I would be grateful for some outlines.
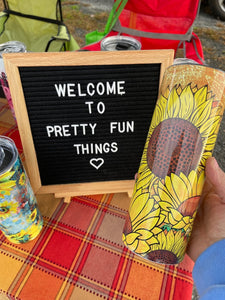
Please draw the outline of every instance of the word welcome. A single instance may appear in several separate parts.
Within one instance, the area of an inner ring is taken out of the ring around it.
[[[64,83],[54,84],[57,95],[61,98],[62,97],[84,97],[88,96],[92,97],[96,95],[102,96],[105,95],[123,95],[126,93],[125,88],[125,81],[116,81],[110,82],[106,81],[108,82],[98,82],[96,83],[90,82],[86,85],[82,85],[81,83]]]

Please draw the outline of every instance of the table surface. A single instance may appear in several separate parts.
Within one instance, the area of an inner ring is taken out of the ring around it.
[[[109,194],[82,196],[73,197],[70,203],[66,203],[61,199],[57,199],[51,194],[37,196],[38,205],[44,220],[44,226],[39,236],[34,240],[28,243],[19,245],[10,243],[0,232],[0,299],[7,299],[35,300],[72,299],[81,300],[116,299],[120,300],[131,299],[142,300],[191,299],[193,283],[191,272],[193,267],[193,261],[186,255],[182,263],[177,266],[171,266],[151,263],[132,253],[125,247],[121,239],[130,199],[126,193],[118,193],[116,194]],[[8,136],[15,141],[21,157],[24,161],[23,151],[16,124],[5,99],[0,99],[0,134]]]

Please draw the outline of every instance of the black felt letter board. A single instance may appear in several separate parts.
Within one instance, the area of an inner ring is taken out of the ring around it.
[[[119,180],[133,179],[138,169],[148,131],[158,94],[160,71],[160,64],[135,64],[76,66],[69,66],[19,67],[19,70],[32,133],[40,174],[42,185]]]

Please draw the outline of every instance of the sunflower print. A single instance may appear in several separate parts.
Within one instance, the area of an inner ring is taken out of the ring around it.
[[[43,221],[40,215],[38,219],[36,219],[36,222],[32,223],[26,228],[21,230],[17,233],[15,234],[7,235],[7,237],[9,241],[17,244],[29,242],[30,241],[37,237],[41,230],[43,225]]]
[[[140,193],[140,192],[135,195],[131,204],[130,211],[130,219],[131,220],[127,219],[127,225],[123,235],[123,240],[125,244],[130,250],[135,252],[143,256],[150,250],[150,245],[157,243],[159,242],[157,240],[154,235],[162,231],[159,227],[155,226],[160,224],[160,206],[155,202],[154,198],[150,197],[149,193]]]
[[[10,195],[10,193],[16,185],[16,180],[11,180],[15,172],[13,171],[9,171],[4,174],[0,176],[0,198],[4,198],[6,194],[7,195]]]
[[[29,241],[35,238],[40,232],[42,228],[43,224],[43,220],[39,211],[37,207],[36,199],[31,187],[29,180],[26,176],[23,166],[19,158],[18,157],[11,169],[0,176],[0,229],[4,234],[8,240],[14,243],[24,243]]]
[[[147,254],[147,258],[156,262],[162,263],[161,259],[165,263],[170,263],[168,264],[175,263],[175,264],[180,260],[181,260],[184,255],[186,248],[186,237],[179,231],[175,233],[171,230],[169,231],[163,231],[159,233],[157,237],[158,243],[155,244],[151,246],[151,250],[152,251]],[[159,253],[163,253],[163,257],[161,258]]]
[[[193,169],[187,177],[181,172],[179,177],[175,174],[171,174],[171,176],[166,176],[164,184],[160,181],[157,189],[157,193],[154,197],[155,200],[159,205],[161,209],[161,213],[165,216],[164,223],[169,224],[170,228],[177,230],[177,229],[181,229],[188,234],[191,232],[192,227],[197,208],[201,195],[204,182],[204,172],[203,170],[198,177],[197,173]]]
[[[24,172],[23,172],[20,177],[19,182],[19,183],[22,187],[26,182],[26,177]]]
[[[17,202],[9,201],[5,201],[1,203],[0,208],[0,220],[6,219],[12,215],[12,214],[16,214],[18,209],[18,204]]]
[[[146,172],[148,178],[151,172],[156,176],[162,179],[174,172],[179,176],[181,171],[187,176],[191,170],[196,170],[200,171],[204,169],[206,159],[211,156],[216,140],[220,122],[222,117],[219,106],[215,106],[215,99],[211,92],[207,92],[209,87],[205,86],[199,89],[191,88],[191,83],[183,89],[179,86],[175,86],[171,91],[167,91],[168,98],[162,95],[157,102],[151,124],[142,159],[140,173]]]
[[[125,226],[123,238],[125,245],[131,250],[149,259],[163,263],[177,263],[181,261],[189,238],[204,183],[204,171],[206,159],[212,155],[222,117],[223,109],[211,91],[208,90],[208,85],[198,87],[190,83],[183,88],[179,85],[175,85],[171,90],[167,89],[164,95],[160,96],[157,102],[137,175],[128,218]]]

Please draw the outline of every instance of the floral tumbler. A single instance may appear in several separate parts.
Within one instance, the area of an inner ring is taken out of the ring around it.
[[[197,210],[204,182],[204,175],[206,159],[212,155],[224,109],[225,99],[225,72],[201,65],[193,64],[172,65],[165,71],[158,98],[151,123],[136,179],[127,219],[124,229],[123,238],[125,245],[132,251],[151,261],[167,264],[177,264],[182,261],[192,229],[193,223]]]
[[[9,241],[13,243],[24,243],[33,240],[40,232],[42,228],[43,222],[41,215],[38,209],[36,200],[29,181],[19,157],[18,152],[14,143],[11,139],[0,135],[0,229]]]

